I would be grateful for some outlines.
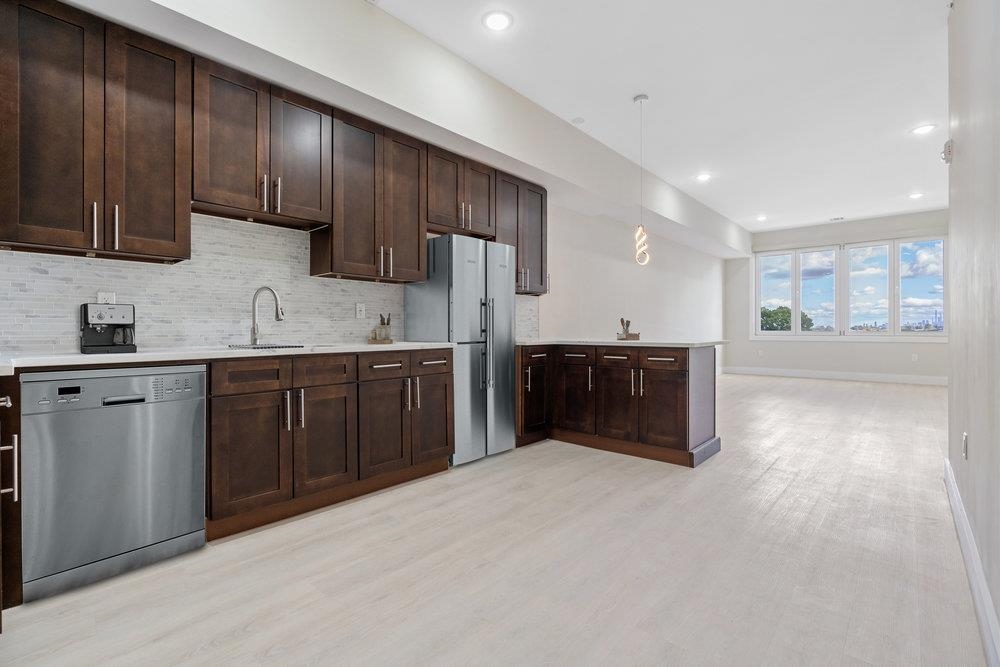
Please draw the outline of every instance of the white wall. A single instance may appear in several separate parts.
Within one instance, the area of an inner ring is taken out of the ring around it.
[[[640,332],[645,340],[696,339],[722,339],[723,261],[654,235],[649,236],[651,262],[641,267],[634,260],[633,230],[601,216],[587,216],[559,207],[550,207],[548,222],[548,259],[551,278],[550,294],[540,297],[540,334],[542,339],[613,339],[621,317],[632,320],[632,330]]]
[[[282,85],[548,186],[551,201],[589,213],[609,215],[626,228],[633,225],[638,215],[639,167],[561,118],[554,115],[365,0],[128,0],[71,0],[76,5]],[[726,257],[744,256],[749,250],[749,232],[718,213],[648,172],[644,183],[649,228],[680,242]]]
[[[992,593],[993,623],[1000,612],[1000,288],[1000,114],[1000,4],[994,0],[957,0],[949,23],[951,134],[954,144],[954,160],[951,167],[950,200],[951,213],[949,278],[951,289],[949,321],[951,346],[949,459],[976,544],[963,543],[963,548],[977,549],[988,588]],[[993,635],[992,658],[999,665],[1000,636]],[[968,460],[962,456],[962,432],[969,433]],[[974,568],[969,568],[975,597],[978,589]]]
[[[735,372],[749,372],[769,374],[862,379],[944,384],[948,374],[948,343],[938,342],[789,341],[753,339],[754,329],[751,320],[751,285],[754,262],[752,258],[727,260],[725,268],[725,338],[730,341],[724,351],[723,369]],[[753,250],[760,251],[928,235],[948,235],[948,215],[945,210],[859,221],[797,228],[754,234]]]

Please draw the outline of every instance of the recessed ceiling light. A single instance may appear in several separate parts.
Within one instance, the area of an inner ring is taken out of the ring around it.
[[[502,11],[493,11],[486,13],[483,19],[484,25],[491,30],[499,32],[505,30],[511,26],[513,19],[509,13]]]
[[[756,220],[759,222],[764,222],[767,220],[767,216],[763,214],[756,216]]]
[[[931,132],[936,129],[936,125],[932,124],[925,125],[919,126],[911,130],[911,134],[918,135],[925,135]]]
[[[921,199],[924,195],[923,193],[919,192],[914,192],[909,195],[910,199],[914,200]]]
[[[696,180],[701,183],[707,182],[712,179],[712,175],[708,173],[701,173],[696,176]]]
[[[578,125],[585,123],[585,118],[578,116],[579,117],[574,117],[571,121],[573,124]]]

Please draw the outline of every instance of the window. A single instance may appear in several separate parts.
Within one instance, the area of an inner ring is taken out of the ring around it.
[[[828,339],[834,336],[875,339],[897,336],[944,336],[946,299],[944,272],[946,242],[941,239],[906,239],[813,248],[757,253],[753,315],[756,333],[761,336],[776,335]]]
[[[792,294],[791,280],[792,270],[792,254],[787,254],[761,255],[758,262],[759,304],[760,309],[759,330],[764,331],[778,331],[791,332]]]
[[[889,320],[889,245],[874,245],[872,246],[850,247],[848,251],[849,275],[849,313],[848,328],[850,333],[863,335],[891,333],[892,329]]]
[[[899,244],[899,312],[900,332],[907,335],[915,333],[941,333],[945,331],[944,318],[944,242],[940,240],[926,240]]]

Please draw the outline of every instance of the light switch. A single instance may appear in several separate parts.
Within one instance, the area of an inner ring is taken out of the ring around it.
[[[356,311],[355,315],[356,319],[366,319],[366,307],[364,303],[360,303],[356,303]]]
[[[97,294],[97,303],[104,304],[116,304],[116,292],[103,292],[99,291]]]

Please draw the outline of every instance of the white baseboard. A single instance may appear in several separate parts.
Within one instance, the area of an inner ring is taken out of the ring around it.
[[[965,563],[971,591],[983,641],[987,664],[993,667],[1000,667],[1000,624],[985,575],[974,535],[959,492],[950,461],[945,457],[944,464],[944,479],[949,498],[957,534]]]
[[[947,386],[949,378],[940,376],[897,374],[865,373],[841,371],[829,371],[802,369],[790,369],[755,367],[723,367],[723,373],[820,379],[842,380],[924,385]]]

